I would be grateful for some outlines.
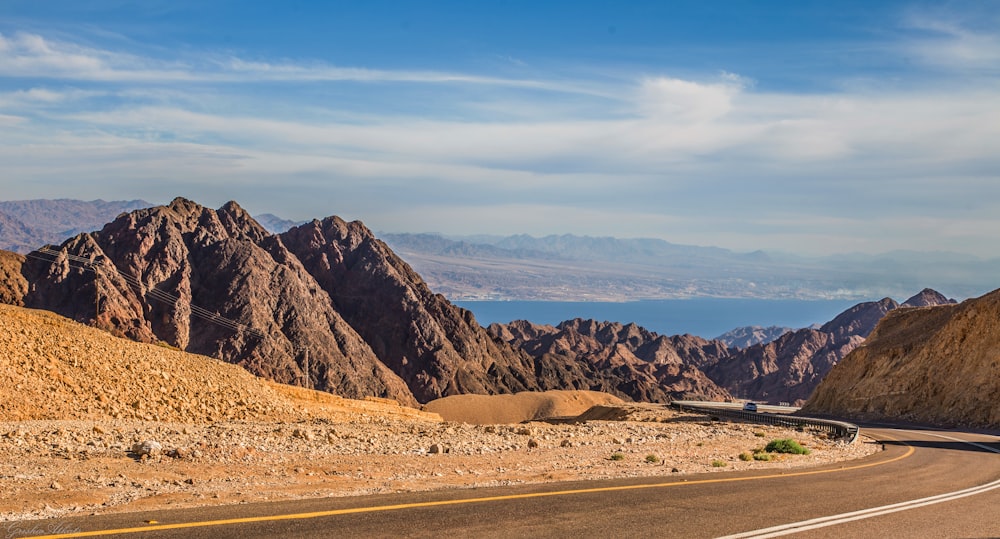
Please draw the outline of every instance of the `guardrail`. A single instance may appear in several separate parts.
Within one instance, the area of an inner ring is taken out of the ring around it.
[[[838,421],[796,416],[745,411],[741,409],[735,409],[673,402],[671,406],[682,411],[692,411],[714,416],[733,418],[759,423],[782,426],[806,427],[831,433],[838,438],[845,438],[848,444],[854,443],[860,431],[858,426],[850,423]]]

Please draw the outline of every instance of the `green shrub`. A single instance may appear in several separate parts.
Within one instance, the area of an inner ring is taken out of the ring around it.
[[[752,434],[757,437],[765,437],[766,435],[764,432],[760,431],[756,431]]]
[[[613,461],[619,461],[624,460],[625,456],[621,453],[616,452],[611,455],[610,459]]]
[[[753,456],[750,453],[744,452],[739,455],[739,459],[742,461],[749,461],[753,460]]]
[[[771,454],[764,452],[758,452],[753,454],[753,459],[759,461],[770,461],[774,458]]]
[[[809,454],[810,450],[802,446],[796,441],[792,439],[777,439],[772,441],[764,448],[768,452],[777,453],[800,454]]]
[[[711,464],[714,467],[726,467],[727,463],[721,460],[713,460]]]
[[[645,458],[645,461],[649,463],[656,463],[660,460],[656,455],[652,454],[648,454]]]

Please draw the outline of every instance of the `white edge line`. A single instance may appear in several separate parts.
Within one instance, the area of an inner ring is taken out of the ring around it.
[[[750,538],[763,539],[785,535],[873,517],[944,502],[965,497],[1000,488],[1000,479],[986,484],[962,490],[904,502],[841,514],[818,518],[730,535],[720,537],[716,539],[741,539]],[[921,432],[917,434],[932,436],[971,445],[995,453],[1000,453],[998,449],[982,444],[942,435],[925,432]],[[915,431],[901,430],[901,432],[917,433]]]

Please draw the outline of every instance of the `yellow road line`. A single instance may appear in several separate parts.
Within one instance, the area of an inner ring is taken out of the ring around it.
[[[239,518],[169,524],[162,524],[127,528],[58,534],[32,537],[35,539],[63,539],[180,529],[290,520],[298,520],[363,513],[380,512],[409,509],[547,497],[594,493],[601,493],[645,489],[651,489],[690,485],[734,482],[813,475],[855,470],[892,463],[909,457],[915,452],[914,447],[904,443],[909,448],[904,454],[887,460],[841,468],[785,473],[761,476],[710,479],[691,481],[683,480],[665,483],[588,488],[582,489],[449,500],[433,501],[391,505],[352,508],[314,512]]]

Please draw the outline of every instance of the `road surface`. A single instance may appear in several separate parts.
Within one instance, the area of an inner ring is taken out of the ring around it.
[[[12,523],[0,529],[0,536],[99,537],[173,538],[178,537],[302,537],[771,537],[795,534],[799,537],[1000,537],[1000,437],[989,434],[867,427],[863,433],[884,443],[886,450],[866,459],[817,468],[705,474],[688,476],[553,484],[295,501]]]

